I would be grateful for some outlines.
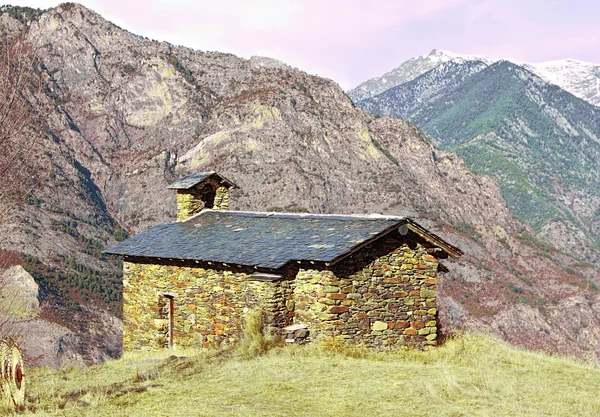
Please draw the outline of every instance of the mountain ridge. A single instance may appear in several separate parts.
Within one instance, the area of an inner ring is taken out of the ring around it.
[[[513,217],[495,181],[487,175],[474,175],[457,154],[438,149],[414,124],[386,117],[376,118],[355,107],[336,83],[286,66],[265,64],[264,58],[241,59],[230,54],[203,52],[146,39],[122,30],[81,5],[67,4],[36,14],[24,24],[6,13],[0,17],[6,27],[26,28],[27,40],[36,47],[48,81],[47,95],[56,105],[47,127],[54,134],[44,139],[52,171],[17,215],[25,221],[13,235],[0,234],[2,246],[22,254],[32,274],[46,291],[68,281],[70,287],[53,299],[42,300],[51,321],[59,301],[73,301],[83,312],[103,294],[98,277],[111,277],[102,282],[113,282],[112,290],[119,290],[117,262],[97,256],[97,250],[147,226],[175,218],[175,195],[165,187],[175,179],[192,171],[216,170],[240,186],[231,196],[231,209],[326,213],[355,213],[376,212],[411,216],[466,252],[465,258],[451,264],[442,288],[445,305],[441,312],[446,329],[490,329],[512,342],[525,346],[581,355],[598,350],[600,336],[588,333],[573,341],[566,336],[577,330],[560,319],[579,302],[579,310],[571,313],[592,326],[600,326],[600,321],[591,314],[600,302],[594,286],[600,283],[597,269],[532,237],[533,230]],[[83,340],[78,353],[90,361],[100,348],[106,355],[118,355],[116,345],[97,346],[99,342],[89,338],[89,328],[80,326],[78,335]],[[116,338],[119,330],[98,323],[97,335]],[[541,322],[547,327],[563,326],[556,333],[537,332]],[[73,287],[88,296],[89,300],[75,298]],[[71,312],[65,305],[61,321]],[[52,267],[59,279],[47,273]]]
[[[356,102],[375,96],[399,85],[410,81],[444,63],[453,62],[460,64],[472,61],[480,61],[488,65],[501,61],[508,61],[514,64],[525,68],[539,76],[545,81],[556,85],[578,97],[596,106],[600,106],[600,64],[596,64],[573,59],[564,59],[534,63],[525,62],[504,58],[487,58],[483,56],[459,54],[434,48],[429,54],[409,59],[396,68],[379,77],[375,77],[362,83],[347,92],[352,99]]]
[[[441,65],[409,82],[393,88],[377,96],[360,102],[361,106],[374,113],[409,119],[421,127],[444,148],[458,152],[475,171],[490,174],[499,181],[511,209],[518,217],[532,225],[542,236],[551,237],[564,251],[585,248],[586,256],[597,259],[598,238],[595,214],[600,194],[598,145],[600,109],[543,80],[526,69],[508,61],[499,61],[490,65],[472,61],[460,64],[454,62],[445,73],[445,66]],[[560,233],[549,229],[558,227],[554,220],[564,221],[588,236],[584,239],[578,239],[569,246],[559,239]],[[574,209],[568,201],[575,198],[580,202]],[[435,91],[436,95],[428,96],[429,91]]]

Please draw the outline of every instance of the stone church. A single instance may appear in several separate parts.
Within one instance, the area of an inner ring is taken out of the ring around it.
[[[232,345],[240,339],[245,314],[251,309],[260,311],[270,331],[281,334],[292,329],[301,329],[311,340],[332,337],[377,348],[384,348],[399,344],[416,346],[435,345],[438,339],[438,273],[446,270],[439,260],[462,256],[461,251],[408,218],[382,215],[331,215],[261,212],[229,211],[229,191],[237,185],[214,172],[202,172],[182,178],[169,186],[177,192],[177,221],[156,225],[107,249],[105,253],[123,256],[124,264],[123,288],[124,350],[174,347],[214,347]]]

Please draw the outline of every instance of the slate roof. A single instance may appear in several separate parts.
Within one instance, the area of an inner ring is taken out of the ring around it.
[[[166,188],[173,189],[178,189],[185,190],[189,189],[208,178],[212,176],[217,177],[220,181],[225,183],[232,187],[237,187],[234,183],[228,180],[215,172],[211,171],[209,172],[200,172],[183,177],[172,183]]]
[[[206,210],[184,222],[175,222],[156,225],[134,236],[107,249],[104,253],[140,257],[209,261],[260,267],[271,269],[279,269],[291,260],[306,260],[331,262],[361,245],[407,222],[404,217],[382,217],[320,215],[224,211]]]

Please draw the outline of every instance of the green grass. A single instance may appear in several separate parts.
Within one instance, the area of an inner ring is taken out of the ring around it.
[[[83,416],[384,416],[600,416],[600,369],[587,363],[517,349],[487,336],[466,335],[449,340],[444,346],[423,351],[403,350],[391,353],[377,353],[344,347],[335,342],[326,346],[290,346],[273,349],[263,355],[249,359],[235,352],[195,351],[176,352],[178,359],[166,359],[173,351],[127,354],[123,359],[85,369],[75,368],[58,371],[46,369],[28,369],[28,410],[24,415]]]

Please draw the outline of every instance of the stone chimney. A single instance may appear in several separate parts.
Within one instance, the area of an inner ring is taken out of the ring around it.
[[[178,180],[167,187],[170,189],[175,189],[177,193],[177,221],[183,221],[200,212],[204,209],[223,210],[227,210],[229,206],[229,189],[233,187],[238,188],[235,184],[214,172],[202,172],[189,175]]]

